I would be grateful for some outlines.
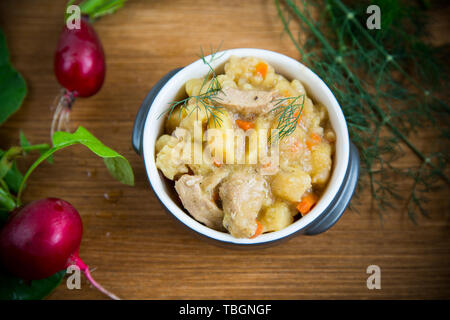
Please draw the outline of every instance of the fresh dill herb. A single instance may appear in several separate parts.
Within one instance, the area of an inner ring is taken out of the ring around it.
[[[305,95],[298,95],[300,96],[293,97],[281,98],[277,99],[274,108],[271,110],[275,115],[278,119],[278,121],[276,129],[278,130],[277,137],[280,140],[288,136],[294,132],[297,127],[302,113],[305,100]]]
[[[203,78],[198,94],[176,101],[171,102],[168,109],[161,114],[168,113],[168,117],[171,117],[176,108],[179,107],[178,113],[179,119],[184,112],[189,116],[195,112],[197,120],[199,112],[204,110],[209,124],[211,123],[210,118],[212,119],[212,125],[215,127],[221,127],[222,123],[221,115],[223,115],[222,107],[214,104],[218,99],[217,95],[221,88],[215,71],[211,64],[214,60],[219,58],[223,55],[218,56],[219,51],[221,44],[215,51],[211,46],[211,53],[208,60],[205,55],[202,48],[200,57],[204,64],[208,66],[209,69],[207,73]]]
[[[372,197],[378,205],[379,213],[391,205],[391,199],[401,197],[395,192],[397,188],[392,178],[395,173],[411,178],[413,185],[408,201],[408,214],[414,222],[417,212],[426,215],[424,194],[437,186],[441,180],[448,185],[450,180],[445,172],[448,160],[448,128],[450,109],[443,85],[447,85],[447,68],[439,58],[439,50],[422,41],[426,22],[424,9],[406,1],[392,0],[370,1],[380,7],[383,17],[381,30],[369,30],[364,27],[368,3],[353,2],[351,7],[338,0],[311,1],[274,0],[285,31],[299,52],[303,61],[325,81],[340,103],[347,121],[352,140],[359,149],[364,170],[367,175]],[[420,150],[410,138],[410,133],[417,132],[429,124],[438,131],[435,141],[444,140],[442,151],[428,154]],[[421,161],[420,166],[401,170],[395,167],[393,163],[402,153],[399,143],[406,145]],[[294,33],[293,23],[300,28],[300,33],[308,38],[304,43]]]
[[[167,112],[170,118],[178,106],[178,116],[180,119],[184,111],[189,116],[195,111],[198,120],[198,113],[204,110],[209,124],[216,128],[221,127],[222,123],[223,108],[220,104],[220,99],[217,95],[221,88],[217,75],[211,64],[214,60],[223,56],[224,52],[218,56],[222,42],[217,49],[210,48],[211,53],[208,60],[204,53],[203,48],[200,49],[201,53],[199,56],[203,62],[209,69],[207,73],[203,78],[202,84],[199,90],[199,94],[195,95],[179,100],[171,102],[168,109],[161,114],[160,117]],[[302,95],[294,97],[289,97],[276,99],[274,107],[271,111],[278,116],[278,122],[277,126],[278,132],[278,138],[281,139],[289,135],[294,132],[300,118],[305,100],[305,96]]]

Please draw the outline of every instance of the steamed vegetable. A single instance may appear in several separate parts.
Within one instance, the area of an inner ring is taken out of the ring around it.
[[[306,145],[309,150],[310,150],[316,145],[319,143],[320,143],[321,139],[320,135],[316,134],[317,133],[312,133],[309,138],[306,142]]]
[[[249,121],[247,121],[238,119],[235,121],[237,126],[242,129],[246,131],[250,129],[254,129],[255,128],[255,124],[253,122]]]
[[[251,239],[253,239],[257,237],[262,234],[263,230],[263,227],[261,223],[257,220],[256,219],[257,227],[257,228],[255,232],[250,238]]]
[[[267,63],[261,62],[256,65],[256,72],[262,76],[264,78],[265,78],[267,73],[268,67]]]
[[[310,211],[315,204],[317,203],[318,199],[317,195],[314,194],[314,193],[310,193],[306,195],[305,195],[299,203],[298,202],[297,209],[301,214],[303,216],[310,212]]]

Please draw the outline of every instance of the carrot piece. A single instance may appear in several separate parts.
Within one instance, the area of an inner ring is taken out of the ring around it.
[[[320,135],[316,134],[317,133],[312,133],[310,137],[312,141],[316,143],[317,145],[321,140],[321,139]]]
[[[268,168],[272,165],[270,161],[267,162],[261,165],[263,166],[260,167],[264,168]]]
[[[284,90],[283,92],[283,96],[287,97],[291,97],[290,96],[289,90]]]
[[[297,210],[301,213],[302,216],[306,215],[317,202],[318,201],[318,197],[314,193],[310,193],[305,196],[302,199],[298,204],[297,206]]]
[[[301,109],[297,109],[294,113],[294,117],[296,118],[298,117],[297,121],[297,125],[299,125],[302,115],[303,114],[300,114],[300,110]],[[300,115],[299,117],[299,113]]]
[[[257,220],[256,219],[257,227],[257,228],[254,234],[254,235],[251,236],[250,239],[253,239],[262,234],[263,228],[261,223]]]
[[[260,74],[263,78],[265,78],[267,73],[268,67],[268,65],[267,64],[263,62],[259,62],[256,66],[256,72]]]
[[[216,167],[220,168],[222,166],[222,162],[221,164],[217,159],[213,158],[213,163]]]
[[[254,123],[250,121],[246,121],[238,119],[236,121],[237,126],[246,131],[255,127],[255,125]]]
[[[309,150],[311,150],[313,146],[318,145],[316,144],[320,143],[321,139],[320,135],[316,134],[317,133],[312,133],[310,136],[310,140],[309,138],[306,142],[306,144]]]

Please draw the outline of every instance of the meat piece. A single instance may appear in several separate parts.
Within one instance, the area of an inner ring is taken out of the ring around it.
[[[219,209],[213,200],[201,189],[200,184],[203,180],[202,176],[189,175],[185,174],[178,179],[175,183],[175,188],[185,208],[195,219],[209,227],[218,230],[223,230],[222,220],[223,222],[223,211]]]
[[[218,168],[211,173],[205,177],[201,183],[201,186],[202,190],[212,197],[216,191],[216,187],[229,175],[229,171],[227,169],[223,168]]]
[[[178,141],[190,142],[191,138],[190,132],[184,128],[178,127],[173,131],[172,136],[173,136],[178,139]]]
[[[274,102],[275,94],[273,91],[256,91],[258,90],[245,91],[230,87],[227,87],[218,92],[216,96],[213,99],[216,104],[223,106],[233,112],[237,112],[246,115],[251,113],[258,114],[266,113],[274,108],[276,103]]]
[[[268,185],[261,175],[254,172],[238,171],[229,176],[222,184],[219,189],[219,194],[222,201],[224,213],[223,225],[235,238],[248,238],[255,234],[257,227],[256,219],[261,208],[265,200],[269,195]]]

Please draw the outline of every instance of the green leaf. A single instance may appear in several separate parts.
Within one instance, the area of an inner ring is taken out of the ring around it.
[[[134,184],[134,177],[132,169],[128,162],[129,161],[122,161],[126,158],[114,157],[104,158],[105,164],[111,175],[117,180],[125,184],[133,186]]]
[[[133,172],[128,160],[115,151],[106,146],[99,140],[83,127],[79,127],[73,134],[66,132],[56,132],[53,136],[53,142],[54,148],[62,148],[69,145],[79,143],[87,147],[93,152],[104,159],[105,164],[112,176],[122,183],[129,185],[134,185],[134,177]]]
[[[20,146],[22,147],[26,147],[31,145],[30,144],[25,136],[25,135],[21,129],[20,132],[19,138],[20,142]]]
[[[14,199],[9,192],[0,187],[0,210],[4,210],[8,211],[8,212],[12,210],[16,207],[16,203]]]
[[[15,158],[22,154],[22,148],[18,147],[12,147],[9,149],[1,155],[0,162],[0,179],[4,179],[3,178],[11,168],[14,162]]]
[[[38,150],[42,154],[50,148],[47,144],[31,145],[26,138],[22,131],[20,133],[20,147],[12,147],[6,151],[0,150],[0,180],[3,184],[3,189],[7,192],[9,191],[15,194],[17,194],[23,179],[23,175],[18,168],[15,159],[20,156],[30,151],[34,150]],[[51,158],[47,158],[47,160],[51,160]],[[12,198],[11,195],[7,198]]]
[[[66,271],[64,270],[56,273],[48,278],[39,280],[35,280],[28,282],[12,275],[0,268],[0,300],[33,300],[42,299],[49,295],[61,282],[65,275]]]
[[[15,112],[19,109],[26,95],[27,91],[26,84],[24,79],[19,72],[16,71],[9,62],[9,54],[6,43],[5,36],[0,28],[0,125],[4,122]]]
[[[6,183],[11,191],[17,194],[19,190],[20,185],[23,179],[23,175],[22,174],[18,168],[15,161],[14,161],[10,169],[6,174],[3,179]]]
[[[113,13],[123,6],[127,0],[85,0],[79,4],[81,13],[85,15],[88,15],[90,19],[96,19],[104,15]]]
[[[134,176],[133,171],[127,159],[115,151],[107,147],[87,130],[83,127],[79,127],[74,133],[62,132],[59,131],[54,133],[53,138],[53,148],[50,149],[42,154],[30,167],[26,173],[19,189],[16,202],[20,205],[20,199],[24,184],[34,169],[43,161],[57,151],[68,146],[76,144],[81,144],[89,148],[93,152],[104,159],[105,164],[112,176],[122,183],[129,185],[134,185]]]
[[[27,147],[32,147],[32,146],[29,142],[25,136],[25,135],[21,129],[20,134],[20,144],[22,148],[27,149]],[[51,148],[50,147],[49,145],[47,148],[40,148],[39,151],[41,155]],[[53,157],[51,156],[50,155],[47,159],[47,161],[51,164],[53,164]],[[26,150],[25,153],[27,153]]]

